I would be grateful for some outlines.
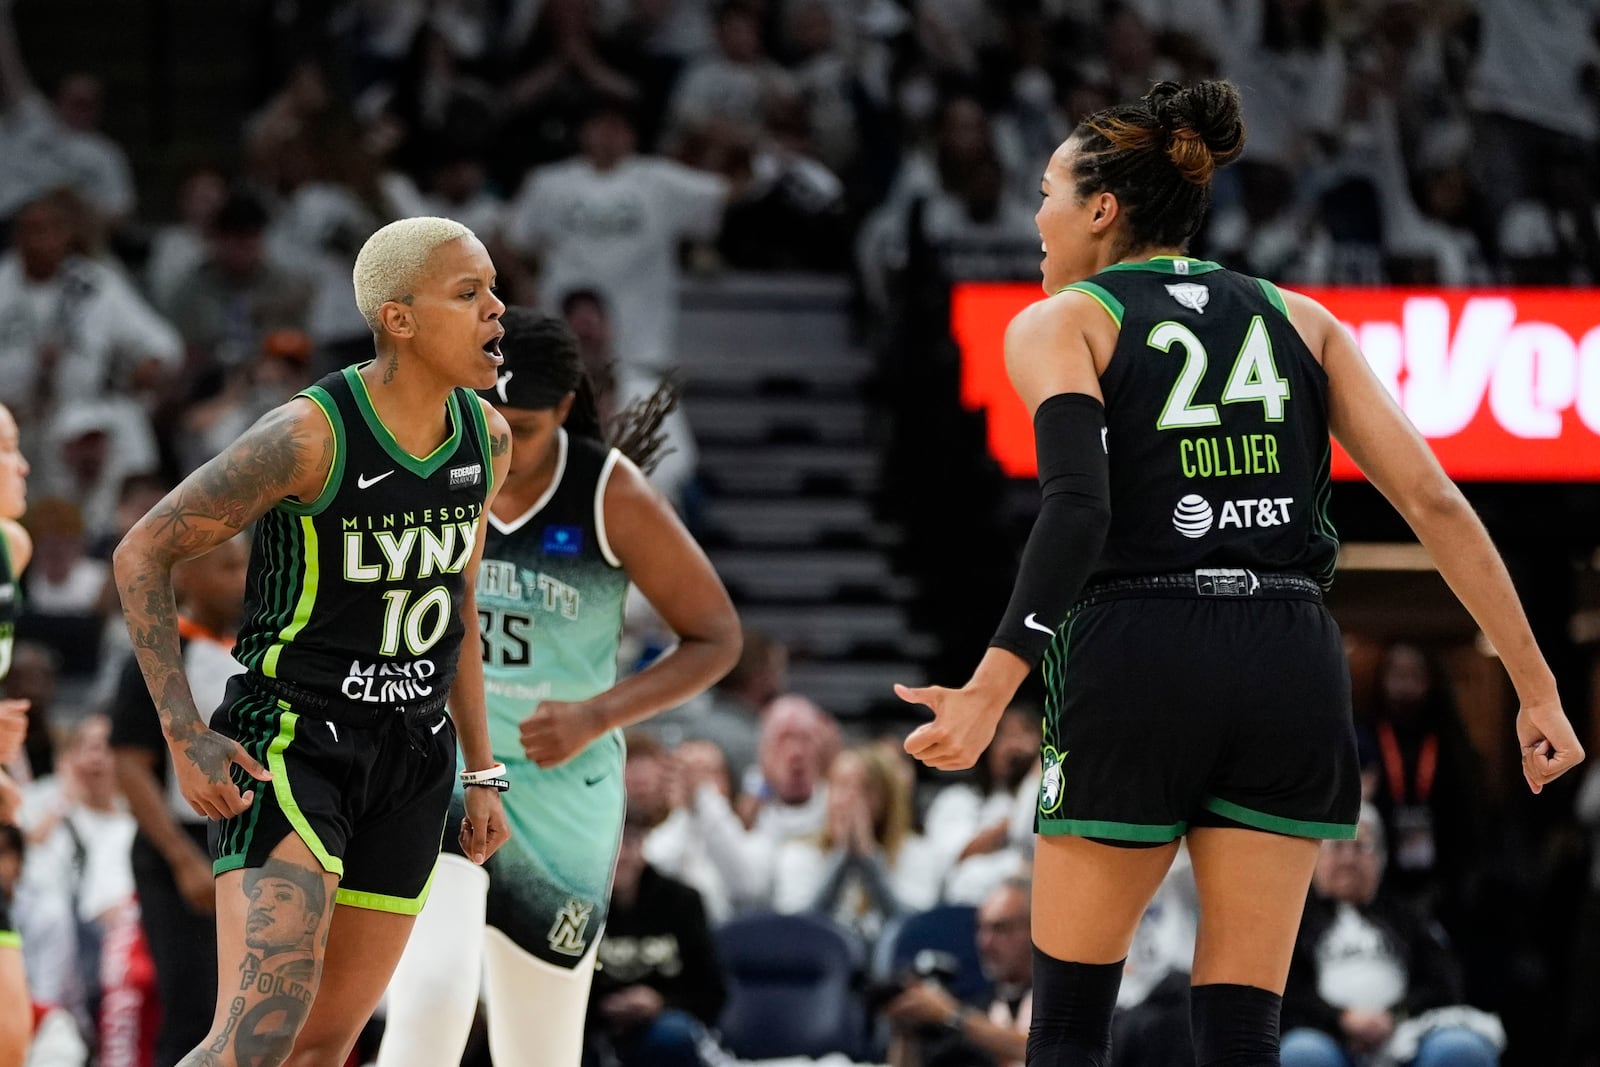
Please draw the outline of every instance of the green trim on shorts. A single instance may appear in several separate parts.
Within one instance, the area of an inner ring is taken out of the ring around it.
[[[213,875],[217,877],[235,870],[241,869],[246,866],[247,858],[243,852],[221,858],[213,861]]]
[[[1260,812],[1213,796],[1206,798],[1203,805],[1205,809],[1251,828],[1296,837],[1342,840],[1354,840],[1357,835],[1357,825],[1295,820]]]
[[[1142,824],[1095,820],[1056,819],[1041,815],[1038,821],[1038,833],[1045,836],[1078,836],[1127,841],[1164,843],[1178,839],[1188,829],[1185,822],[1164,825]]]
[[[330,854],[310,825],[293,795],[283,755],[284,750],[293,742],[299,715],[287,709],[288,705],[280,701],[280,707],[284,709],[280,719],[278,735],[268,748],[266,764],[273,776],[271,783],[275,799],[291,825],[315,856],[325,871],[342,877],[344,870],[341,859]]]
[[[418,897],[410,898],[340,889],[335,893],[335,903],[358,908],[403,915],[415,915],[419,913],[427,901],[437,869],[437,861]]]
[[[4,949],[8,948],[21,950],[22,946],[22,939],[20,933],[14,930],[0,930],[0,949]]]

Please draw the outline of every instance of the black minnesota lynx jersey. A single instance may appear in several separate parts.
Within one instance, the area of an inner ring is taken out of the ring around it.
[[[234,653],[247,668],[328,698],[369,706],[410,706],[444,697],[454,676],[464,628],[460,614],[465,568],[470,557],[492,477],[486,421],[478,398],[470,390],[456,389],[447,402],[449,437],[425,458],[407,454],[378,416],[355,366],[327,376],[301,394],[318,404],[334,431],[335,451],[325,489],[313,502],[282,501],[258,521],[249,564],[245,620]]]
[[[1116,349],[1100,382],[1106,406],[1112,523],[1094,579],[1210,568],[1242,568],[1307,574],[1326,585],[1332,580],[1339,544],[1327,512],[1331,488],[1326,374],[1290,323],[1281,294],[1271,283],[1227,270],[1214,263],[1181,257],[1160,257],[1144,262],[1119,264],[1069,288],[1094,297],[1121,326]]]

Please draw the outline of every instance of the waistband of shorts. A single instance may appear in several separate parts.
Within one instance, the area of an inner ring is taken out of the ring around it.
[[[410,704],[367,704],[331,697],[277,678],[271,678],[254,671],[247,671],[243,677],[246,684],[261,693],[287,703],[292,711],[353,728],[369,728],[391,723],[413,725],[432,720],[445,711],[447,699],[442,695],[429,700]]]
[[[1188,572],[1120,577],[1093,583],[1085,589],[1074,609],[1109,600],[1147,597],[1166,598],[1283,600],[1288,599],[1323,602],[1323,589],[1319,583],[1302,573],[1290,572],[1263,572],[1242,568],[1203,568]]]

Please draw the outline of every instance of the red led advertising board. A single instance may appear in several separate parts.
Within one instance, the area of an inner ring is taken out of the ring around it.
[[[1600,481],[1600,289],[1433,290],[1432,289],[1302,289],[1327,307],[1351,331],[1371,365],[1455,479],[1471,481]],[[1032,477],[1036,472],[1031,422],[1007,381],[1003,355],[1004,328],[1019,310],[1042,296],[1037,284],[962,283],[952,294],[952,332],[962,352],[962,403],[972,410],[987,409],[989,448],[1009,476]],[[1359,478],[1353,461],[1335,446],[1333,467],[1336,478]]]

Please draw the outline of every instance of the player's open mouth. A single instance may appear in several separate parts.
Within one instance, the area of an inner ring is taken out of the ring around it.
[[[500,350],[500,341],[502,334],[483,344],[482,348],[486,356],[497,366],[503,364],[504,358]]]

